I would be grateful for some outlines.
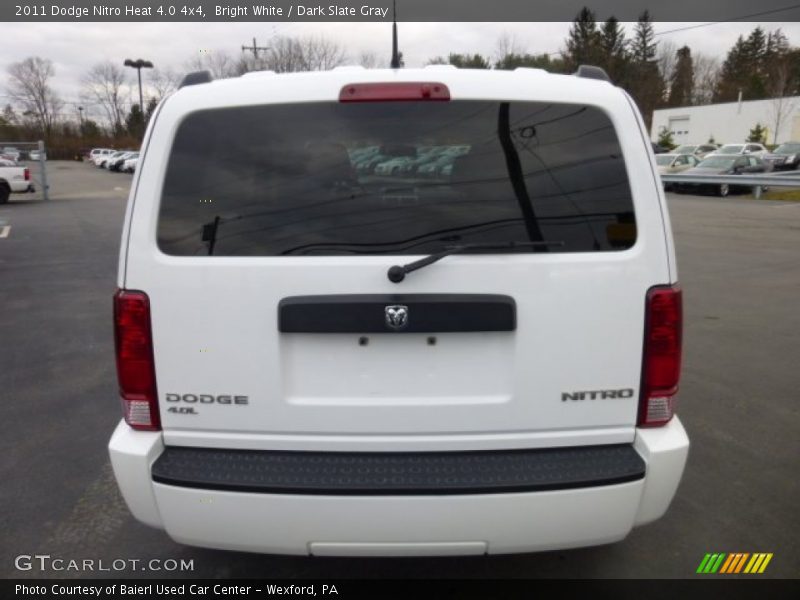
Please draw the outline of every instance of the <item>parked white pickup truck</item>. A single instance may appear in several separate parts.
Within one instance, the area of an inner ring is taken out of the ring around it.
[[[35,190],[29,168],[17,165],[14,161],[0,160],[0,204],[4,204],[8,202],[11,193],[19,193],[34,192]]]

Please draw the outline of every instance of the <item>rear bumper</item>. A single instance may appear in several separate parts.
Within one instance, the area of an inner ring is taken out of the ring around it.
[[[419,489],[418,493],[343,494],[319,489],[309,494],[295,491],[236,491],[195,487],[196,482],[166,483],[153,481],[153,465],[165,451],[160,433],[134,431],[120,422],[109,444],[112,465],[123,496],[134,516],[144,523],[165,529],[175,541],[192,545],[234,550],[288,554],[345,555],[442,555],[525,552],[597,545],[622,540],[634,526],[655,520],[666,511],[680,481],[688,451],[688,439],[677,418],[664,428],[638,430],[633,448],[644,463],[645,474],[616,483],[534,491],[516,491],[431,494]],[[167,481],[166,471],[161,462],[156,478]],[[195,460],[189,453],[177,458]]]

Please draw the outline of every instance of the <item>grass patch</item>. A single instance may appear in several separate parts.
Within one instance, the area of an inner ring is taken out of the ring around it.
[[[773,188],[768,191],[761,194],[761,199],[770,200],[795,201],[800,201],[800,188]]]

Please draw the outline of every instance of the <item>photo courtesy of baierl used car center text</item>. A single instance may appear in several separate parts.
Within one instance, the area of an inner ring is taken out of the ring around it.
[[[800,450],[797,367],[800,352],[800,5],[789,0],[672,2],[338,0],[330,4],[286,1],[56,1],[0,5],[0,473],[2,598],[125,597],[529,598],[555,581],[579,595],[665,598],[690,595],[786,598],[800,597]]]

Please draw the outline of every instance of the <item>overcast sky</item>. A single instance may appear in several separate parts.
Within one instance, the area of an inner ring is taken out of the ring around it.
[[[169,66],[181,70],[186,62],[201,51],[224,52],[234,55],[241,53],[241,45],[251,43],[255,35],[260,45],[269,45],[269,39],[276,35],[322,35],[339,42],[355,60],[362,52],[374,52],[382,58],[389,58],[391,27],[390,23],[265,23],[250,22],[216,23],[0,23],[1,50],[0,55],[0,105],[6,102],[7,67],[12,63],[36,55],[52,60],[57,72],[52,84],[65,101],[79,103],[80,78],[94,63],[106,60],[122,63],[126,57],[150,59],[157,67]],[[432,57],[445,56],[450,52],[477,52],[490,56],[494,55],[498,38],[505,34],[513,36],[519,46],[531,53],[555,52],[562,49],[571,23],[399,23],[400,44],[407,66],[422,66]],[[792,45],[800,45],[800,22],[773,23],[655,23],[658,40],[668,40],[678,45],[688,44],[693,52],[717,56],[722,59],[739,34],[747,35],[757,24],[768,30],[782,28]],[[697,25],[703,26],[670,33],[673,29],[688,28]],[[66,110],[74,110],[75,104],[68,104]],[[131,70],[131,79],[135,79],[135,72]]]

